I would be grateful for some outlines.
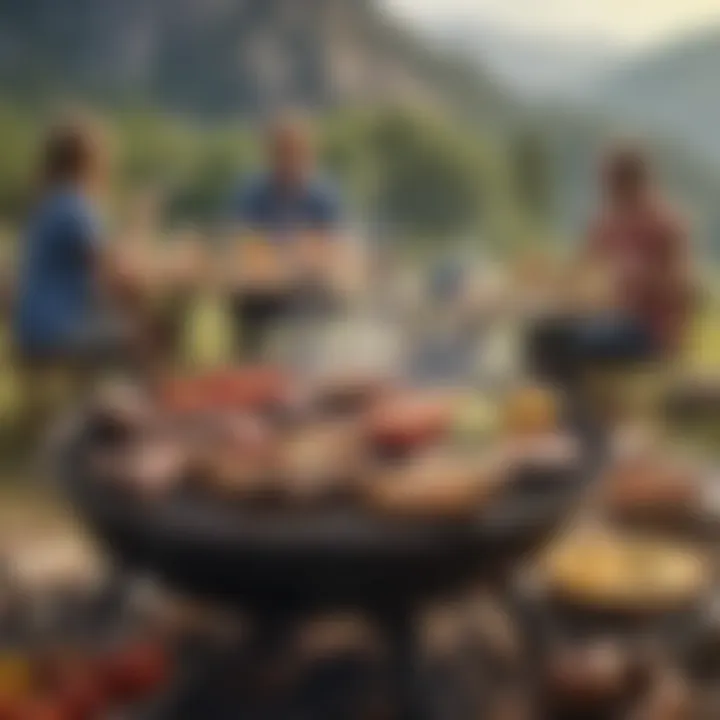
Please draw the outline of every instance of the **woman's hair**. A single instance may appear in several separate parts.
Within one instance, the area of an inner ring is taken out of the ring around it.
[[[104,130],[98,120],[83,116],[76,115],[55,123],[48,130],[42,143],[39,173],[40,187],[45,188],[59,184],[84,182],[90,180],[102,162],[106,149],[106,138]]]
[[[633,195],[647,188],[652,178],[652,172],[650,160],[642,148],[633,144],[623,144],[612,148],[607,154],[604,160],[604,181],[609,190],[615,194],[622,195]]]

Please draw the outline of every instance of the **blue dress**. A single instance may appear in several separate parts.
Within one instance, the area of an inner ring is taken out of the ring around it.
[[[18,294],[13,326],[16,343],[21,352],[31,355],[51,355],[63,352],[86,327],[96,321],[100,306],[98,289],[95,282],[94,257],[100,236],[97,218],[87,198],[74,189],[64,188],[50,193],[40,202],[28,224],[22,249]]]

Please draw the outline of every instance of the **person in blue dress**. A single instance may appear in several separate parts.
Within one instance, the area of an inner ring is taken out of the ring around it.
[[[29,218],[21,248],[19,275],[15,301],[13,324],[15,346],[21,360],[30,364],[64,363],[84,366],[118,356],[129,347],[129,337],[109,303],[114,282],[121,276],[119,270],[110,263],[105,252],[98,208],[110,175],[110,155],[104,130],[95,120],[75,118],[59,124],[49,131],[42,147],[38,197]]]
[[[286,114],[276,119],[267,130],[266,151],[266,170],[249,181],[234,197],[232,209],[232,220],[242,231],[262,237],[263,241],[273,244],[282,252],[293,253],[294,246],[309,236],[333,243],[341,238],[343,215],[338,191],[331,182],[318,171],[312,129],[306,120],[296,115]],[[247,292],[241,288],[232,294],[231,302],[238,335],[238,346],[242,346],[244,355],[259,355],[269,334],[276,323],[295,309],[300,301],[297,292]]]

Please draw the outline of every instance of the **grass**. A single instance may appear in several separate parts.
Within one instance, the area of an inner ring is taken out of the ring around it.
[[[686,361],[690,367],[705,370],[720,371],[720,303],[714,304],[703,311],[695,320],[691,329],[687,350]]]

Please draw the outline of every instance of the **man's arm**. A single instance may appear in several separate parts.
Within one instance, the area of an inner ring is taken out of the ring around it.
[[[684,312],[689,311],[695,299],[697,290],[697,277],[691,250],[690,233],[687,222],[677,214],[667,214],[663,219],[662,229],[664,240],[664,250],[666,257],[665,267],[661,269],[658,280],[665,283],[667,292],[673,295],[676,300],[681,302]]]
[[[154,259],[150,257],[146,246],[137,242],[135,238],[121,235],[112,239],[96,217],[86,212],[74,219],[75,224],[74,241],[86,256],[90,264],[100,293],[113,305],[129,306],[134,309],[144,298],[156,280]]]
[[[590,224],[586,231],[581,256],[584,262],[601,262],[606,252],[608,229],[605,221],[601,218],[596,218]]]
[[[336,187],[324,183],[316,192],[313,219],[314,228],[312,234],[319,245],[323,260],[324,270],[332,287],[342,294],[353,294],[362,290],[367,278],[368,251],[363,238],[350,231],[341,197]]]
[[[107,233],[96,214],[79,203],[74,203],[67,207],[65,217],[66,229],[64,236],[68,244],[66,251],[80,257],[84,257],[91,268],[101,293],[111,297],[124,292],[130,279],[128,258],[108,243]]]

